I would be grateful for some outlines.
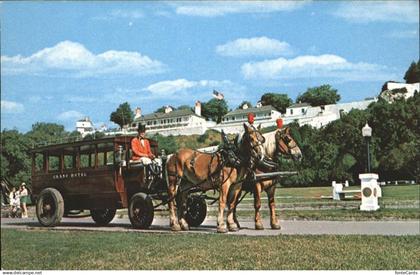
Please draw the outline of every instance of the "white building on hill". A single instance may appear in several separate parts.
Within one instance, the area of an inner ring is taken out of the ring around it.
[[[270,105],[258,107],[254,107],[250,108],[245,104],[242,108],[230,112],[223,116],[221,123],[220,123],[211,128],[218,131],[222,130],[226,133],[238,133],[243,131],[243,123],[247,122],[247,113],[255,113],[255,119],[254,124],[258,126],[260,123],[263,128],[265,127],[274,126],[277,118],[281,117],[281,113],[274,108]]]
[[[406,99],[411,97],[414,96],[415,92],[419,92],[420,90],[420,83],[406,84],[408,83],[401,83],[393,82],[389,81],[384,84],[382,90],[380,94],[380,97],[391,103],[400,98],[404,98]]]
[[[313,127],[318,128],[322,127],[335,120],[340,119],[342,113],[347,113],[354,109],[358,109],[363,110],[367,108],[371,103],[376,101],[376,99],[366,99],[366,100],[347,103],[342,103],[334,104],[312,107],[307,103],[300,103],[294,104],[290,106],[286,109],[286,113],[282,117],[285,125],[295,121],[301,126],[305,125],[309,125]]]
[[[215,123],[207,121],[201,115],[201,102],[197,101],[195,104],[194,113],[191,109],[174,110],[168,105],[163,113],[154,113],[143,116],[142,117],[140,108],[136,108],[136,115],[130,131],[136,131],[139,123],[145,124],[148,136],[158,133],[165,136],[172,135],[191,135],[195,134],[202,135],[210,127],[215,125]]]
[[[89,117],[84,117],[86,118],[77,121],[76,124],[76,131],[77,131],[84,137],[89,134],[93,134],[95,131],[94,126]]]

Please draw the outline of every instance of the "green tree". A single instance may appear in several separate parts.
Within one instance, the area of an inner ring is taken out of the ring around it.
[[[152,138],[158,142],[159,148],[160,150],[164,149],[166,154],[171,154],[176,152],[179,148],[178,143],[177,145],[176,139],[175,137],[171,135],[167,136],[164,136],[157,134],[152,137]]]
[[[181,105],[177,107],[176,110],[189,110],[187,109],[192,110],[192,107],[188,105]]]
[[[263,94],[260,101],[263,106],[270,105],[272,106],[282,113],[286,113],[286,108],[290,106],[292,103],[292,101],[287,94],[271,93],[267,93]]]
[[[28,182],[30,180],[31,166],[31,160],[30,155],[31,143],[29,138],[15,130],[3,130],[1,133],[1,176],[7,178],[15,185],[17,185],[24,181],[24,182]]]
[[[241,101],[243,102],[239,104],[237,108],[238,109],[242,109],[242,108],[246,103],[248,107],[251,108],[253,107],[250,101]]]
[[[308,88],[306,92],[302,94],[297,97],[296,102],[304,102],[308,103],[312,106],[317,106],[330,104],[334,104],[339,101],[341,97],[340,96],[337,92],[337,90],[332,88],[330,85],[323,85],[316,87]]]
[[[48,144],[54,142],[54,143],[67,141],[66,139],[69,135],[69,133],[65,131],[65,129],[63,125],[52,123],[36,122],[38,123],[33,124],[31,130],[25,134],[30,140],[33,146],[44,144]]]
[[[162,106],[160,107],[153,112],[155,113],[164,113],[166,106]]]
[[[131,124],[133,120],[134,116],[133,112],[128,102],[127,102],[120,104],[116,111],[112,112],[110,116],[110,120],[120,126],[120,128],[123,128],[123,126]]]
[[[202,116],[206,118],[206,119],[210,119],[217,122],[218,123],[220,123],[222,118],[228,111],[228,106],[225,100],[224,99],[220,100],[213,98],[207,102],[202,104]]]
[[[417,64],[413,61],[406,72],[404,78],[405,81],[406,79],[406,83],[416,83],[420,82],[420,59],[417,63]]]

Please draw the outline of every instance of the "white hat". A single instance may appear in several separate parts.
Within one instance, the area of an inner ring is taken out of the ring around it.
[[[22,186],[26,186],[26,183],[24,182],[20,185]]]

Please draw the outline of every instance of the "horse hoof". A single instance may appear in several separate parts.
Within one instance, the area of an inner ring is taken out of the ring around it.
[[[239,228],[235,225],[237,224],[232,224],[234,225],[228,225],[228,228],[230,232],[235,232],[239,231]]]
[[[184,231],[189,231],[189,226],[187,225],[181,225],[181,229]]]
[[[258,223],[256,224],[255,225],[255,229],[258,230],[264,230],[264,226],[262,224]]]
[[[227,233],[227,229],[224,227],[218,227],[217,230],[218,233]]]
[[[181,231],[181,226],[178,224],[173,224],[171,227],[171,231]]]
[[[271,229],[276,230],[280,230],[281,228],[280,224],[271,224]]]

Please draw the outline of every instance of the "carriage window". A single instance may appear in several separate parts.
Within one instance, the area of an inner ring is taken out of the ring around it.
[[[84,168],[95,167],[95,152],[96,148],[94,144],[89,144],[91,145],[84,145],[80,146],[80,168]]]
[[[75,157],[74,152],[72,147],[68,148],[64,148],[63,153],[64,165],[64,169],[66,169],[66,170],[75,168]]]
[[[64,169],[73,169],[74,167],[74,155],[64,155]]]
[[[48,167],[49,165],[48,170],[51,171],[58,171],[60,166],[59,163],[59,156],[55,155],[51,155],[49,156],[48,157]]]
[[[90,167],[95,167],[96,161],[96,155],[95,153],[91,153],[90,156]]]
[[[114,151],[108,151],[106,155],[107,159],[106,161],[106,165],[113,165],[114,163]]]
[[[44,154],[40,153],[36,153],[35,156],[34,163],[35,171],[38,172],[42,172],[44,168],[43,166],[44,162]]]
[[[107,142],[109,143],[101,143],[97,145],[98,155],[98,167],[105,166],[109,164],[113,164],[114,160],[114,154],[113,156],[114,150],[114,144],[111,142]]]
[[[80,154],[80,168],[87,168],[91,167],[91,168],[95,167],[95,153],[83,153],[85,154]]]
[[[83,168],[94,167],[94,160],[90,159],[90,154],[80,154],[80,168]]]
[[[104,166],[105,162],[105,153],[103,152],[98,152],[97,157],[98,155],[98,165],[99,167]]]

